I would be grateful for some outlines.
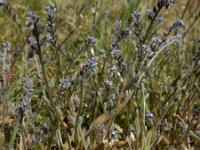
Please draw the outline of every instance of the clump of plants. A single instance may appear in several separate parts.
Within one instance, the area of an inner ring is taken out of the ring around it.
[[[79,2],[75,0],[67,8],[70,14],[66,17],[64,8],[55,1],[49,1],[49,5],[38,11],[30,10],[17,14],[11,2],[0,0],[0,15],[10,19],[10,23],[16,32],[10,38],[2,35],[1,39],[9,39],[2,42],[0,54],[0,82],[0,149],[47,149],[80,150],[93,149],[98,150],[113,149],[197,149],[200,145],[200,65],[200,41],[198,28],[200,15],[198,9],[193,11],[190,20],[187,15],[190,11],[190,7],[194,2],[189,0],[184,4],[179,4],[171,0],[160,0],[146,4],[139,0],[124,2],[119,0],[114,6],[123,3],[122,8],[118,10],[119,15],[109,6],[104,7],[107,1],[95,1],[90,3],[83,1]],[[185,8],[177,10],[177,6]],[[87,8],[91,9],[92,13],[88,12]],[[0,25],[5,24],[0,19]]]

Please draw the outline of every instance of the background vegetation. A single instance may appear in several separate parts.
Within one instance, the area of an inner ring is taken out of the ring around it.
[[[94,150],[113,149],[140,149],[144,150],[151,149],[199,149],[200,145],[200,27],[200,0],[184,0],[180,1],[166,0],[50,0],[43,1],[35,0],[30,1],[24,0],[0,0],[0,54],[0,93],[0,149],[48,149],[75,150],[89,149]]]

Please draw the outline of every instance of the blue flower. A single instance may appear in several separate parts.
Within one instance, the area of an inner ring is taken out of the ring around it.
[[[120,50],[117,50],[115,49],[111,51],[111,54],[114,59],[118,60],[120,58],[121,54]]]
[[[32,12],[31,10],[27,12],[27,17],[32,17],[33,15],[33,10]]]
[[[109,90],[112,86],[112,81],[107,81],[109,80],[105,81],[105,85],[107,90]]]
[[[54,17],[54,16],[56,12],[57,11],[55,7],[53,7],[47,6],[46,9],[47,15],[52,16],[50,17]]]
[[[182,19],[178,19],[177,24],[180,26],[184,26],[185,24],[183,20]]]
[[[164,21],[164,17],[160,16],[158,17],[158,21],[161,25]]]
[[[82,68],[80,72],[81,77],[83,75],[87,76],[92,75],[94,75],[97,71],[98,67],[97,66],[98,62],[96,58],[95,57],[91,57],[93,58],[88,59],[86,63]]]
[[[153,9],[149,9],[151,8],[147,9],[148,20],[149,19],[150,21],[153,17],[153,13],[154,15]]]
[[[121,35],[122,37],[126,37],[130,35],[131,35],[132,32],[131,32],[130,28],[126,28],[122,31]]]
[[[63,86],[61,87],[67,90],[71,90],[73,87],[72,82],[68,77],[64,77],[60,79],[60,86]]]
[[[132,125],[130,128],[130,132],[134,134],[135,133],[135,129]]]
[[[88,59],[86,63],[86,66],[89,67],[93,67],[97,65],[97,59],[95,57],[91,57],[93,58]]]
[[[123,20],[117,20],[115,23],[115,32],[117,32],[120,27],[121,29],[122,21]]]
[[[153,119],[154,116],[152,112],[148,112],[145,116],[146,119],[149,120]]]
[[[88,36],[87,41],[88,44],[95,44],[96,43],[96,39],[92,36]]]
[[[49,33],[46,37],[46,42],[53,42],[53,38]]]
[[[100,51],[99,49],[99,53],[102,55],[105,55],[106,54],[106,50],[102,49]]]

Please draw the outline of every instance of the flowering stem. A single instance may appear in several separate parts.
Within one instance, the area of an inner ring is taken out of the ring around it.
[[[21,133],[22,139],[24,150],[27,150],[26,144],[25,140],[23,126],[21,121],[20,127],[21,125]]]
[[[187,8],[188,8],[191,1],[192,0],[188,0],[185,7],[181,17],[183,19],[185,15]]]
[[[151,22],[148,28],[143,40],[142,43],[143,45],[146,41],[152,26],[155,20],[159,13],[162,8],[161,6],[160,9],[159,7],[155,14],[151,21]]]
[[[44,80],[47,90],[47,97],[50,98],[49,95],[50,94],[50,90],[47,77],[46,72],[42,58],[42,56],[41,47],[39,41],[39,34],[36,38],[37,42],[38,52],[40,62],[42,70],[42,72]]]

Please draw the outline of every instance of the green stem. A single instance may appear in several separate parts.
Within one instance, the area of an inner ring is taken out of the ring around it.
[[[21,125],[21,130],[22,140],[24,148],[24,150],[27,150],[25,139],[23,127],[22,122]]]
[[[185,7],[181,17],[183,19],[185,15],[187,8],[188,8],[191,1],[192,0],[188,0]]]
[[[155,20],[159,13],[162,8],[163,7],[159,8],[152,19],[150,24],[145,35],[143,40],[142,43],[143,45],[146,41],[152,26]]]
[[[50,92],[50,88],[48,82],[48,80],[45,68],[42,58],[43,55],[42,54],[41,48],[39,40],[39,34],[36,38],[37,42],[38,52],[40,64],[41,64],[42,72],[44,80],[47,90],[47,96],[49,100],[50,96],[50,94],[49,96]]]
[[[83,79],[81,79],[81,92],[80,103],[79,108],[76,119],[75,128],[74,142],[77,143],[78,143],[78,130],[79,118],[82,110],[83,102],[84,93],[83,88]]]

